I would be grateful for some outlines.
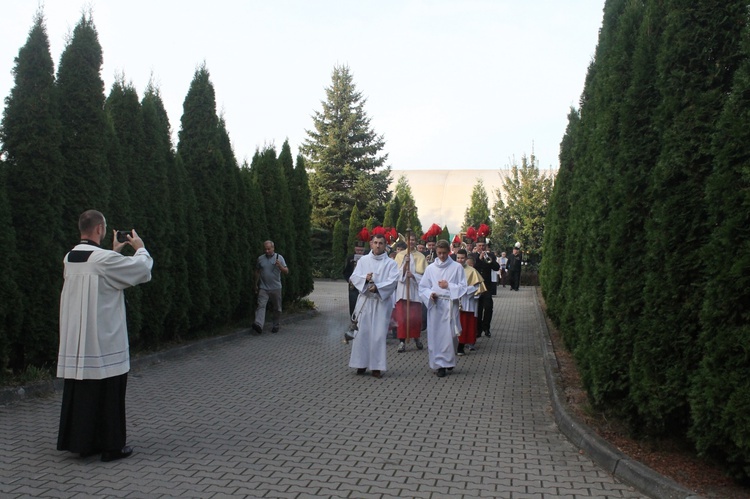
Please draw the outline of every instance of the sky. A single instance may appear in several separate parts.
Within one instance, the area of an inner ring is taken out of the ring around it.
[[[205,63],[216,92],[217,112],[224,116],[238,162],[251,159],[256,149],[275,144],[278,152],[287,138],[294,155],[313,127],[313,114],[321,109],[334,66],[348,65],[358,91],[367,99],[364,107],[374,132],[384,136],[388,163],[395,169],[503,169],[533,153],[543,169],[558,167],[559,148],[571,106],[577,108],[589,64],[595,52],[605,0],[265,0],[172,0],[51,0],[44,6],[37,0],[13,0],[4,4],[0,24],[0,97],[6,98],[14,84],[11,72],[20,48],[24,45],[38,8],[42,5],[56,71],[68,36],[85,11],[91,10],[105,58],[101,73],[107,95],[117,74],[134,85],[140,97],[151,79],[160,89],[176,141],[184,100],[197,67]]]

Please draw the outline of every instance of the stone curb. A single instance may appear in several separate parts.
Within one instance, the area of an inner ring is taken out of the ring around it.
[[[228,342],[250,334],[250,328],[242,328],[228,334],[197,340],[187,344],[181,345],[153,353],[138,355],[130,359],[131,372],[136,371],[169,359],[175,359],[190,353],[208,348]],[[55,379],[31,383],[27,385],[0,388],[0,406],[7,405],[29,398],[46,396],[58,391],[62,391],[64,383],[63,379],[55,378]],[[284,325],[314,317],[318,314],[318,310],[311,310],[282,316],[280,323]]]
[[[534,295],[540,330],[540,338],[545,364],[545,373],[555,420],[562,433],[577,447],[587,455],[600,467],[624,482],[629,484],[650,497],[669,499],[701,499],[699,495],[626,455],[602,438],[568,411],[567,403],[561,398],[562,388],[562,380],[547,324],[539,302],[540,288],[536,288]]]

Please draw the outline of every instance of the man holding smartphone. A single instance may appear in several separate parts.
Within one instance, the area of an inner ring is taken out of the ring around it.
[[[102,213],[89,209],[79,217],[80,242],[64,257],[64,282],[60,303],[60,339],[57,370],[57,376],[64,379],[63,395],[57,449],[79,453],[83,457],[101,453],[101,460],[106,462],[129,457],[134,450],[126,444],[125,395],[130,363],[124,292],[126,288],[150,281],[153,261],[143,242],[134,230],[125,235],[125,242],[119,241],[117,231],[113,231],[113,250],[103,249],[101,244],[107,235],[106,221]],[[120,253],[127,244],[135,250],[134,256],[125,256]]]

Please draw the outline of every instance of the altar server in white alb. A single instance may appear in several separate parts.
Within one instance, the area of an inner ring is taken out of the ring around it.
[[[420,296],[427,309],[427,337],[430,369],[436,369],[437,376],[443,377],[456,366],[456,350],[455,341],[462,331],[459,316],[459,298],[466,294],[467,282],[463,266],[450,258],[450,246],[448,241],[440,240],[436,245],[436,258],[433,264],[428,266],[419,284]]]
[[[386,359],[386,340],[393,308],[393,300],[392,296],[396,289],[399,277],[398,265],[385,254],[386,241],[383,234],[374,234],[370,242],[371,252],[360,259],[350,279],[351,283],[359,293],[354,313],[358,327],[358,334],[353,341],[349,366],[357,369],[357,374],[365,374],[369,368],[373,377],[379,378],[387,368]]]
[[[115,230],[111,251],[100,246],[107,234],[106,221],[102,213],[90,209],[79,217],[80,242],[64,257],[64,282],[60,304],[60,337],[57,376],[64,379],[64,386],[57,449],[79,453],[83,457],[101,453],[101,461],[110,461],[130,456],[134,450],[126,444],[125,400],[127,377],[130,367],[124,289],[150,280],[153,261],[142,240],[133,229],[119,241]],[[119,254],[127,244],[136,249],[133,257]]]

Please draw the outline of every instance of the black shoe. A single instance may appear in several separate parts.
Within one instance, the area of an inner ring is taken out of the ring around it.
[[[259,324],[255,323],[253,323],[252,328],[257,334],[261,334],[262,332],[262,328]]]
[[[378,378],[378,379],[382,377],[381,371],[379,370],[373,370],[372,373],[371,373],[374,378]]]
[[[129,446],[124,446],[121,450],[117,451],[106,451],[102,452],[101,461],[104,462],[108,462],[125,458],[129,457],[133,453],[133,449]]]
[[[364,375],[366,372],[366,368],[358,368],[356,372],[357,375]]]
[[[279,330],[279,326],[274,326],[271,331],[273,333],[277,333]]]
[[[454,368],[453,367],[449,367],[448,369],[447,367],[447,372],[448,374],[452,374]]]
[[[439,368],[436,373],[438,377],[445,377],[446,375],[446,368]]]
[[[490,338],[491,337],[491,333],[488,331],[485,332],[486,337]]]

